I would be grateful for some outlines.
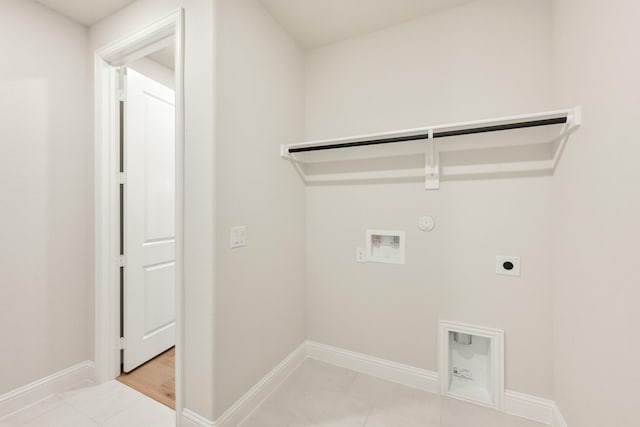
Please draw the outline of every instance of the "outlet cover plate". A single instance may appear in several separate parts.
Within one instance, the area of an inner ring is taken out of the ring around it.
[[[520,276],[520,258],[517,256],[496,256],[496,274],[500,275],[513,276]]]

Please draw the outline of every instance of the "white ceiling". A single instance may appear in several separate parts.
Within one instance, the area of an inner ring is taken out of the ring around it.
[[[90,26],[136,0],[35,0],[47,7],[60,13],[85,26]]]
[[[175,50],[173,46],[170,46],[163,49],[150,54],[148,58],[171,70],[175,70]]]
[[[422,16],[470,2],[475,0],[258,0],[293,37],[305,48],[313,48],[355,36],[378,30]],[[40,3],[86,26],[90,26],[136,0],[35,0]]]
[[[366,33],[375,31],[410,20],[415,18],[470,2],[475,0],[259,0],[264,6],[285,29],[306,48],[313,48]]]

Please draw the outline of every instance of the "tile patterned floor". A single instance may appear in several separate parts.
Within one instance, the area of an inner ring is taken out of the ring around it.
[[[312,360],[307,360],[251,417],[242,423],[240,427],[309,427],[313,426],[334,427],[545,427],[541,424],[504,414],[490,409],[421,391]]]
[[[0,421],[0,427],[152,427],[175,427],[175,412],[169,408],[115,380],[97,386],[93,385],[79,388],[66,392],[54,395]]]

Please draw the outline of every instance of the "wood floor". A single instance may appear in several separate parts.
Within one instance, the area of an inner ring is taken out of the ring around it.
[[[121,375],[117,380],[155,400],[175,410],[175,348],[172,348],[129,373]]]

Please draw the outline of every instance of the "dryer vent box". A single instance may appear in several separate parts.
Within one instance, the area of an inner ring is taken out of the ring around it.
[[[381,230],[367,230],[366,234],[367,254],[367,262],[389,263],[396,264],[405,264],[405,231]]]

